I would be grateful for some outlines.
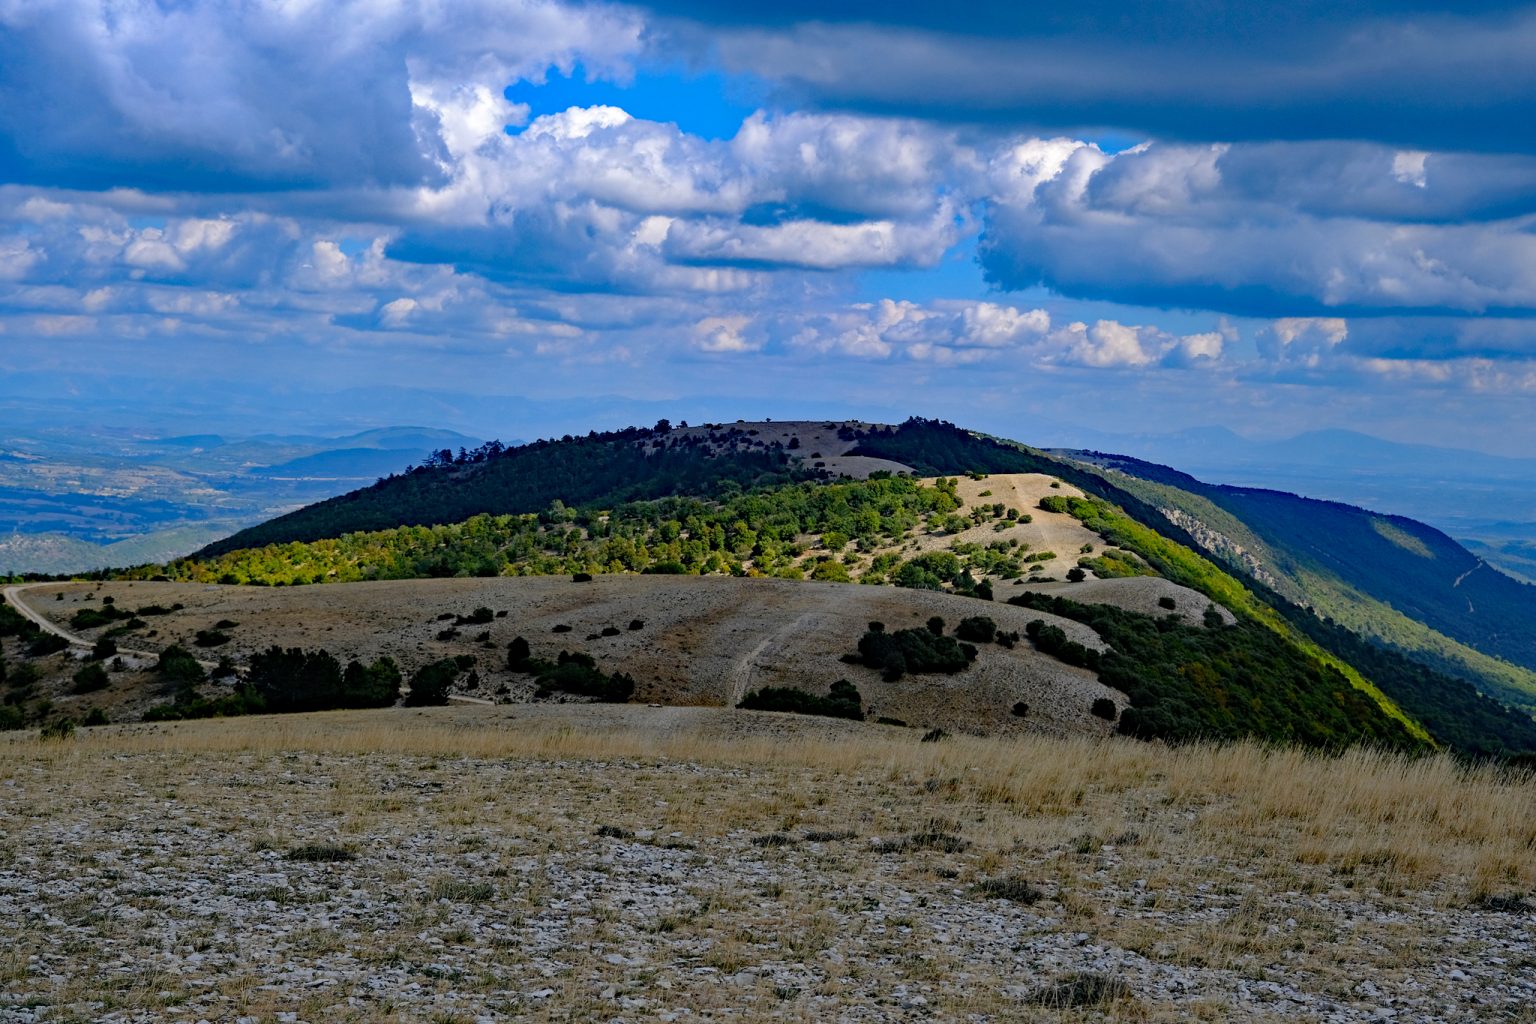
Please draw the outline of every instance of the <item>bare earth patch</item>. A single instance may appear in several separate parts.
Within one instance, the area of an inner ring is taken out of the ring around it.
[[[707,709],[456,707],[110,728],[62,743],[0,738],[0,1018],[9,1021],[739,1020],[1524,1021],[1536,1003],[1536,957],[1528,897],[1536,879],[1536,783],[1529,777],[1358,753],[1332,758],[1248,747],[1169,749],[1124,741],[1037,738],[919,743],[909,731]]]

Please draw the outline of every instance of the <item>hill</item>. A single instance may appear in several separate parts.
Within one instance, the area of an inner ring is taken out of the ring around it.
[[[1016,603],[1079,621],[1118,638],[1097,662],[1071,654],[1105,680],[1120,680],[1134,713],[1120,716],[1121,730],[1169,739],[1252,735],[1324,746],[1364,740],[1396,746],[1433,740],[1478,755],[1536,750],[1536,723],[1478,695],[1467,683],[1311,614],[1260,565],[1228,558],[1207,542],[1215,529],[1242,521],[1207,501],[1207,521],[1181,514],[1137,478],[930,421],[912,420],[895,428],[851,421],[655,427],[459,453],[236,536],[194,559],[118,574],[119,578],[268,585],[446,577],[630,574],[781,579],[886,585]],[[250,546],[261,537],[323,536]],[[384,529],[342,529],[371,521],[397,523]],[[468,507],[483,511],[453,522]]]
[[[1536,587],[1506,576],[1433,527],[1404,518],[1276,491],[1206,484],[1180,472],[1126,457],[1084,452],[1071,454],[1078,460],[1109,470],[1116,482],[1201,536],[1202,546],[1227,563],[1239,564],[1292,601],[1306,605],[1334,621],[1447,672],[1467,678],[1509,702],[1536,709]]]

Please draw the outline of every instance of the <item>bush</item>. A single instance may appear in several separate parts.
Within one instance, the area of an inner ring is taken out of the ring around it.
[[[82,726],[90,727],[101,726],[109,724],[109,719],[104,710],[98,707],[94,707],[89,710],[82,721]]]
[[[594,659],[584,653],[561,651],[555,664],[534,662],[536,697],[545,697],[556,691],[581,696],[593,697],[604,703],[625,703],[632,697],[635,687],[633,679],[626,674],[618,673],[607,675],[597,668]]]
[[[157,670],[161,678],[168,686],[179,687],[195,686],[205,680],[204,670],[193,655],[180,645],[173,645],[162,652],[157,663]]]
[[[110,686],[110,678],[107,672],[99,662],[91,662],[78,670],[73,674],[71,692],[78,695],[101,691]]]
[[[109,624],[120,619],[128,619],[133,617],[132,613],[117,609],[110,605],[102,609],[82,608],[76,611],[70,618],[70,625],[73,629],[82,630],[90,629]]]
[[[413,674],[409,683],[409,689],[404,702],[406,707],[439,706],[448,704],[448,690],[461,671],[455,659],[442,659],[424,666]]]
[[[1091,713],[1096,717],[1113,722],[1117,716],[1118,712],[1115,702],[1111,699],[1102,697],[1094,700],[1091,707]]]
[[[831,685],[828,696],[818,696],[797,688],[783,687],[767,687],[748,693],[737,706],[743,709],[798,713],[863,721],[865,717],[860,693],[854,685],[846,680],[839,680]]]
[[[91,658],[98,661],[115,656],[118,652],[118,646],[115,640],[110,637],[102,637],[96,641],[92,648]]]
[[[1086,572],[1081,568],[1075,566],[1066,571],[1066,580],[1069,582],[1083,582],[1086,578]]]
[[[476,608],[467,616],[456,616],[454,620],[455,625],[481,625],[491,623],[495,617],[493,610],[487,607],[482,606]]]
[[[515,672],[526,672],[531,671],[531,649],[527,640],[521,636],[517,636],[508,646],[508,670]]]
[[[1158,599],[1158,606],[1163,609],[1172,610],[1176,609],[1177,605],[1175,599],[1170,596],[1163,596]]]
[[[1069,639],[1061,628],[1037,619],[1030,622],[1026,628],[1026,634],[1038,650],[1070,665],[1098,670],[1102,660],[1099,652]]]
[[[247,678],[250,687],[272,712],[305,712],[352,706],[372,706],[376,705],[348,703],[344,689],[342,667],[334,656],[321,648],[311,652],[298,648],[282,648],[275,646],[252,656]]]
[[[68,641],[63,637],[50,633],[42,633],[26,648],[26,652],[29,657],[41,657],[67,650],[70,646]]]
[[[206,648],[219,646],[228,643],[231,639],[225,632],[216,629],[212,630],[197,630],[193,642],[197,646]]]
[[[12,731],[21,729],[25,727],[25,715],[21,708],[13,704],[0,705],[0,731]]]
[[[962,619],[958,624],[955,631],[955,635],[958,639],[980,643],[991,643],[996,638],[998,630],[996,624],[989,616],[973,616]]]
[[[400,669],[392,658],[385,656],[376,660],[366,667],[356,660],[349,662],[343,674],[340,707],[391,707],[399,698],[403,678]]]
[[[935,636],[942,636],[944,632],[945,624],[941,616],[932,616],[927,620],[926,625],[927,629]]]
[[[64,717],[52,721],[42,726],[39,733],[39,739],[46,741],[63,741],[73,737],[76,726],[72,718]]]
[[[894,681],[906,673],[944,672],[953,674],[966,668],[974,656],[975,648],[960,644],[955,639],[938,635],[927,629],[904,629],[889,633],[870,630],[859,640],[857,660],[868,667],[881,670],[888,681]]]

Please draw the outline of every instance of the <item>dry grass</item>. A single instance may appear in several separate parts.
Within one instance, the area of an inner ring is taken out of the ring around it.
[[[1536,995],[1536,961],[1520,916],[1476,909],[1487,896],[1524,895],[1536,888],[1536,781],[1528,774],[1360,751],[1334,757],[1246,745],[1173,749],[1127,742],[1034,738],[920,744],[904,730],[754,734],[759,716],[704,711],[689,716],[455,708],[424,712],[359,712],[95,730],[64,743],[0,740],[0,787],[9,811],[0,830],[0,991],[51,1008],[60,1019],[128,1014],[222,1018],[300,1012],[300,1019],[470,1019],[482,1013],[539,1020],[643,1017],[660,1010],[762,1019],[1076,1019],[1263,1019],[1288,1013],[1263,986],[1301,993],[1350,1017],[1382,1004],[1447,1019],[1522,1019],[1520,984]],[[200,946],[219,972],[216,992],[176,965]],[[285,862],[285,852],[309,846],[355,851],[352,861]],[[1057,1006],[1080,978],[1105,978],[1090,1006]],[[177,910],[187,886],[240,915]],[[1459,963],[1485,1003],[1465,1004],[1448,972]],[[885,842],[916,836],[958,836],[963,842]],[[316,992],[314,973],[339,979]]]

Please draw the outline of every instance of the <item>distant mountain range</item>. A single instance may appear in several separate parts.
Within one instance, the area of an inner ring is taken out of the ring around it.
[[[7,439],[0,456],[0,571],[62,573],[164,560],[182,555],[248,525],[398,472],[438,451],[476,447],[481,441],[453,431],[416,427],[391,427],[332,437],[295,434],[230,437],[212,433],[156,437],[118,431],[50,428]]]
[[[1116,453],[1175,467],[1197,478],[1221,484],[1276,489],[1407,516],[1437,526],[1492,563],[1527,580],[1536,579],[1536,459],[1511,458],[1458,449],[1394,442],[1347,430],[1319,430],[1272,442],[1251,440],[1223,428],[1208,427],[1161,435],[1073,432],[1071,447]]]

